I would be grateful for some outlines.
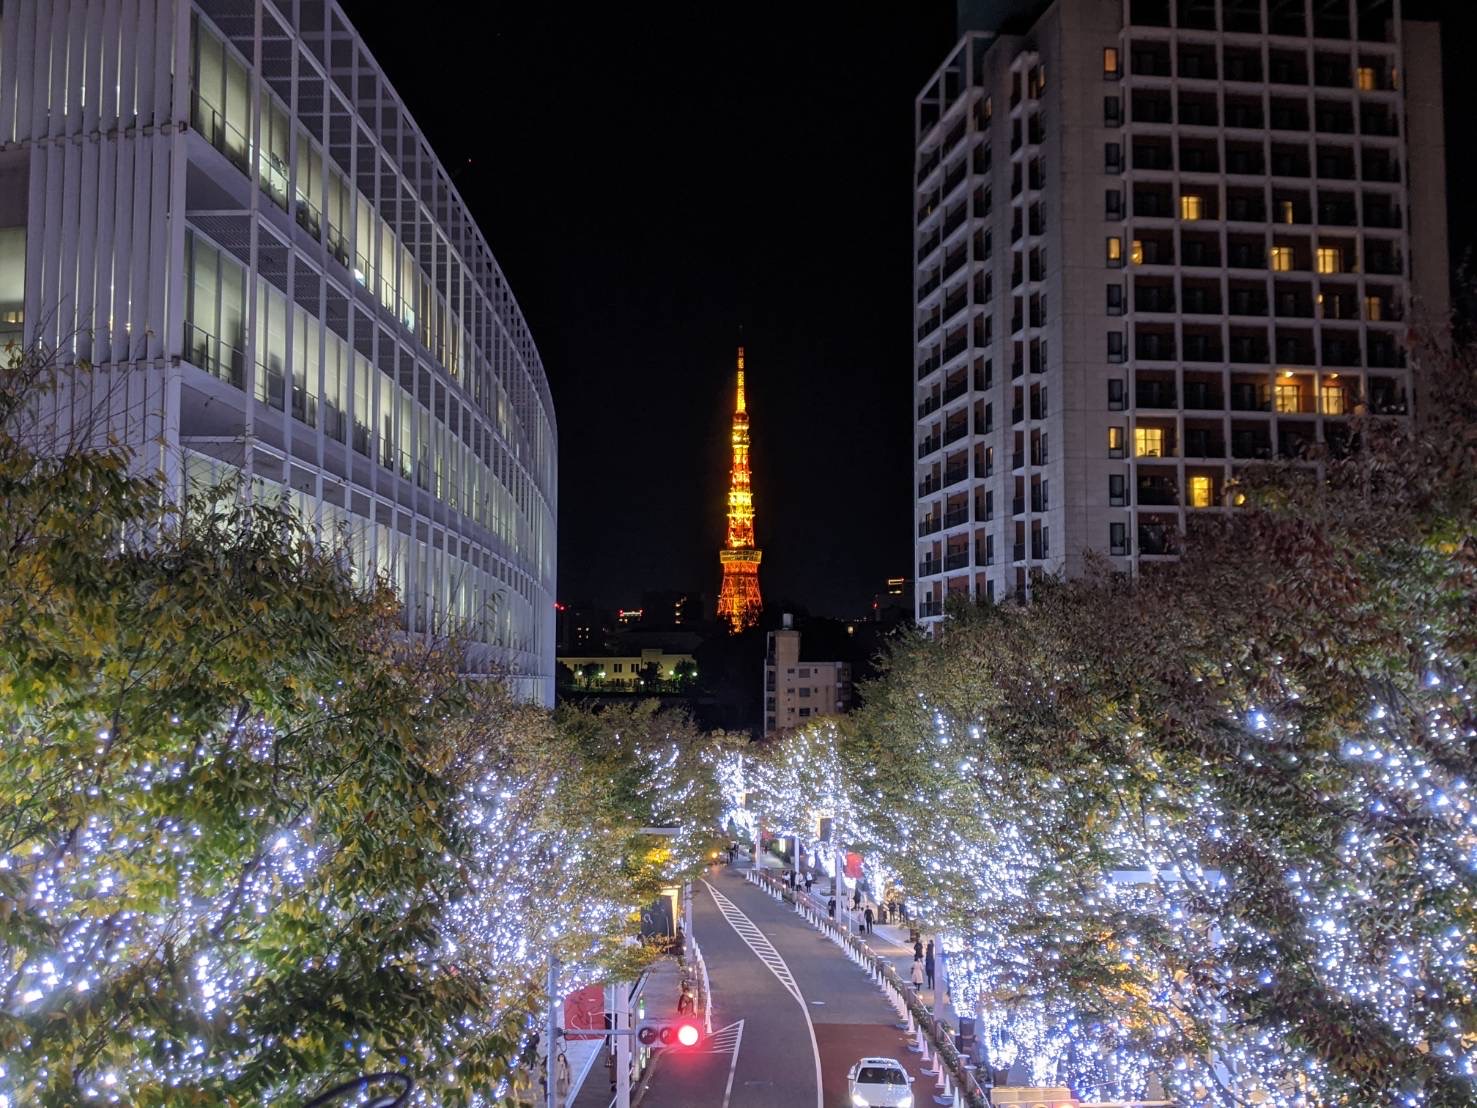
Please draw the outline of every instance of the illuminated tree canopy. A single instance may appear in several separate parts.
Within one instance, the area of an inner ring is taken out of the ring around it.
[[[769,749],[749,777],[772,792],[759,803],[775,826],[801,827],[816,775],[844,794],[850,842],[906,889],[910,904],[943,931],[956,1006],[980,1016],[987,1053],[997,1068],[1020,1062],[1042,1083],[1066,1082],[1092,1099],[1143,1096],[1153,1074],[1181,1104],[1471,1105],[1477,1033],[1477,823],[1471,671],[1477,660],[1477,418],[1473,366],[1461,358],[1423,384],[1421,423],[1356,417],[1344,452],[1247,473],[1243,511],[1195,515],[1185,557],[1129,580],[1104,573],[1071,583],[1042,582],[1032,605],[954,609],[939,639],[902,642],[854,718],[801,731]]]
[[[0,1105],[293,1103],[340,1079],[387,1069],[415,1077],[421,1104],[492,1104],[518,1051],[550,950],[561,955],[571,985],[627,970],[642,957],[634,922],[657,888],[697,865],[718,811],[710,748],[686,722],[649,709],[555,715],[509,702],[498,685],[462,679],[455,641],[429,647],[402,634],[398,600],[383,582],[358,580],[340,551],[318,542],[286,508],[225,489],[198,490],[181,513],[115,449],[32,450],[34,400],[48,385],[45,364],[16,356],[0,378],[0,548],[0,1100]],[[655,841],[640,828],[681,821],[681,833]]]

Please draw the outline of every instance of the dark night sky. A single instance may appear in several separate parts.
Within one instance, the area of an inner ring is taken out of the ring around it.
[[[886,576],[906,572],[910,558],[910,192],[913,97],[954,41],[953,0],[860,5],[781,3],[638,5],[490,4],[464,23],[439,16],[407,20],[399,6],[346,0],[346,8],[455,180],[500,261],[529,320],[550,378],[560,436],[559,599],[635,605],[643,589],[698,589],[715,598],[723,520],[732,357],[739,324],[748,349],[758,540],[765,553],[761,580],[768,603],[795,602],[818,614],[859,614]],[[1477,165],[1467,126],[1474,100],[1471,80],[1453,77],[1477,31],[1477,1],[1408,0],[1406,14],[1445,14],[1450,176],[1469,183]],[[1454,264],[1477,232],[1475,219],[1460,202],[1451,210]]]

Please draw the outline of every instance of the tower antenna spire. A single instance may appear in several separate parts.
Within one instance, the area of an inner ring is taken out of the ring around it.
[[[758,576],[762,552],[755,547],[754,526],[754,511],[749,462],[749,418],[746,405],[746,374],[745,353],[741,327],[736,359],[735,407],[732,424],[732,458],[728,499],[728,526],[725,546],[719,551],[722,576],[717,612],[719,618],[727,621],[735,633],[756,624],[762,607]]]

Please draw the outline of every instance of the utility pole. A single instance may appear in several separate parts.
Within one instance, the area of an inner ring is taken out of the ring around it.
[[[630,1089],[632,1043],[630,1035],[616,1034],[612,1046],[616,1067],[616,1095],[614,1108],[630,1108]],[[625,982],[617,982],[612,988],[615,1005],[612,1017],[612,1026],[615,1031],[630,1030],[633,1025],[631,1017],[631,985]]]
[[[683,943],[682,958],[685,964],[690,960],[692,947],[693,909],[693,898],[692,881],[684,882],[682,893],[682,911]]]
[[[557,1065],[561,999],[558,993],[559,961],[552,951],[549,956],[546,988],[548,1005],[545,1033],[546,1044],[546,1108],[561,1108]]]

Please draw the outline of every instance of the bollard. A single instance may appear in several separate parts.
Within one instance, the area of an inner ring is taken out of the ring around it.
[[[958,1087],[952,1087],[947,1075],[941,1073],[941,1084],[937,1088],[933,1099],[935,1104],[947,1107],[957,1104]]]

